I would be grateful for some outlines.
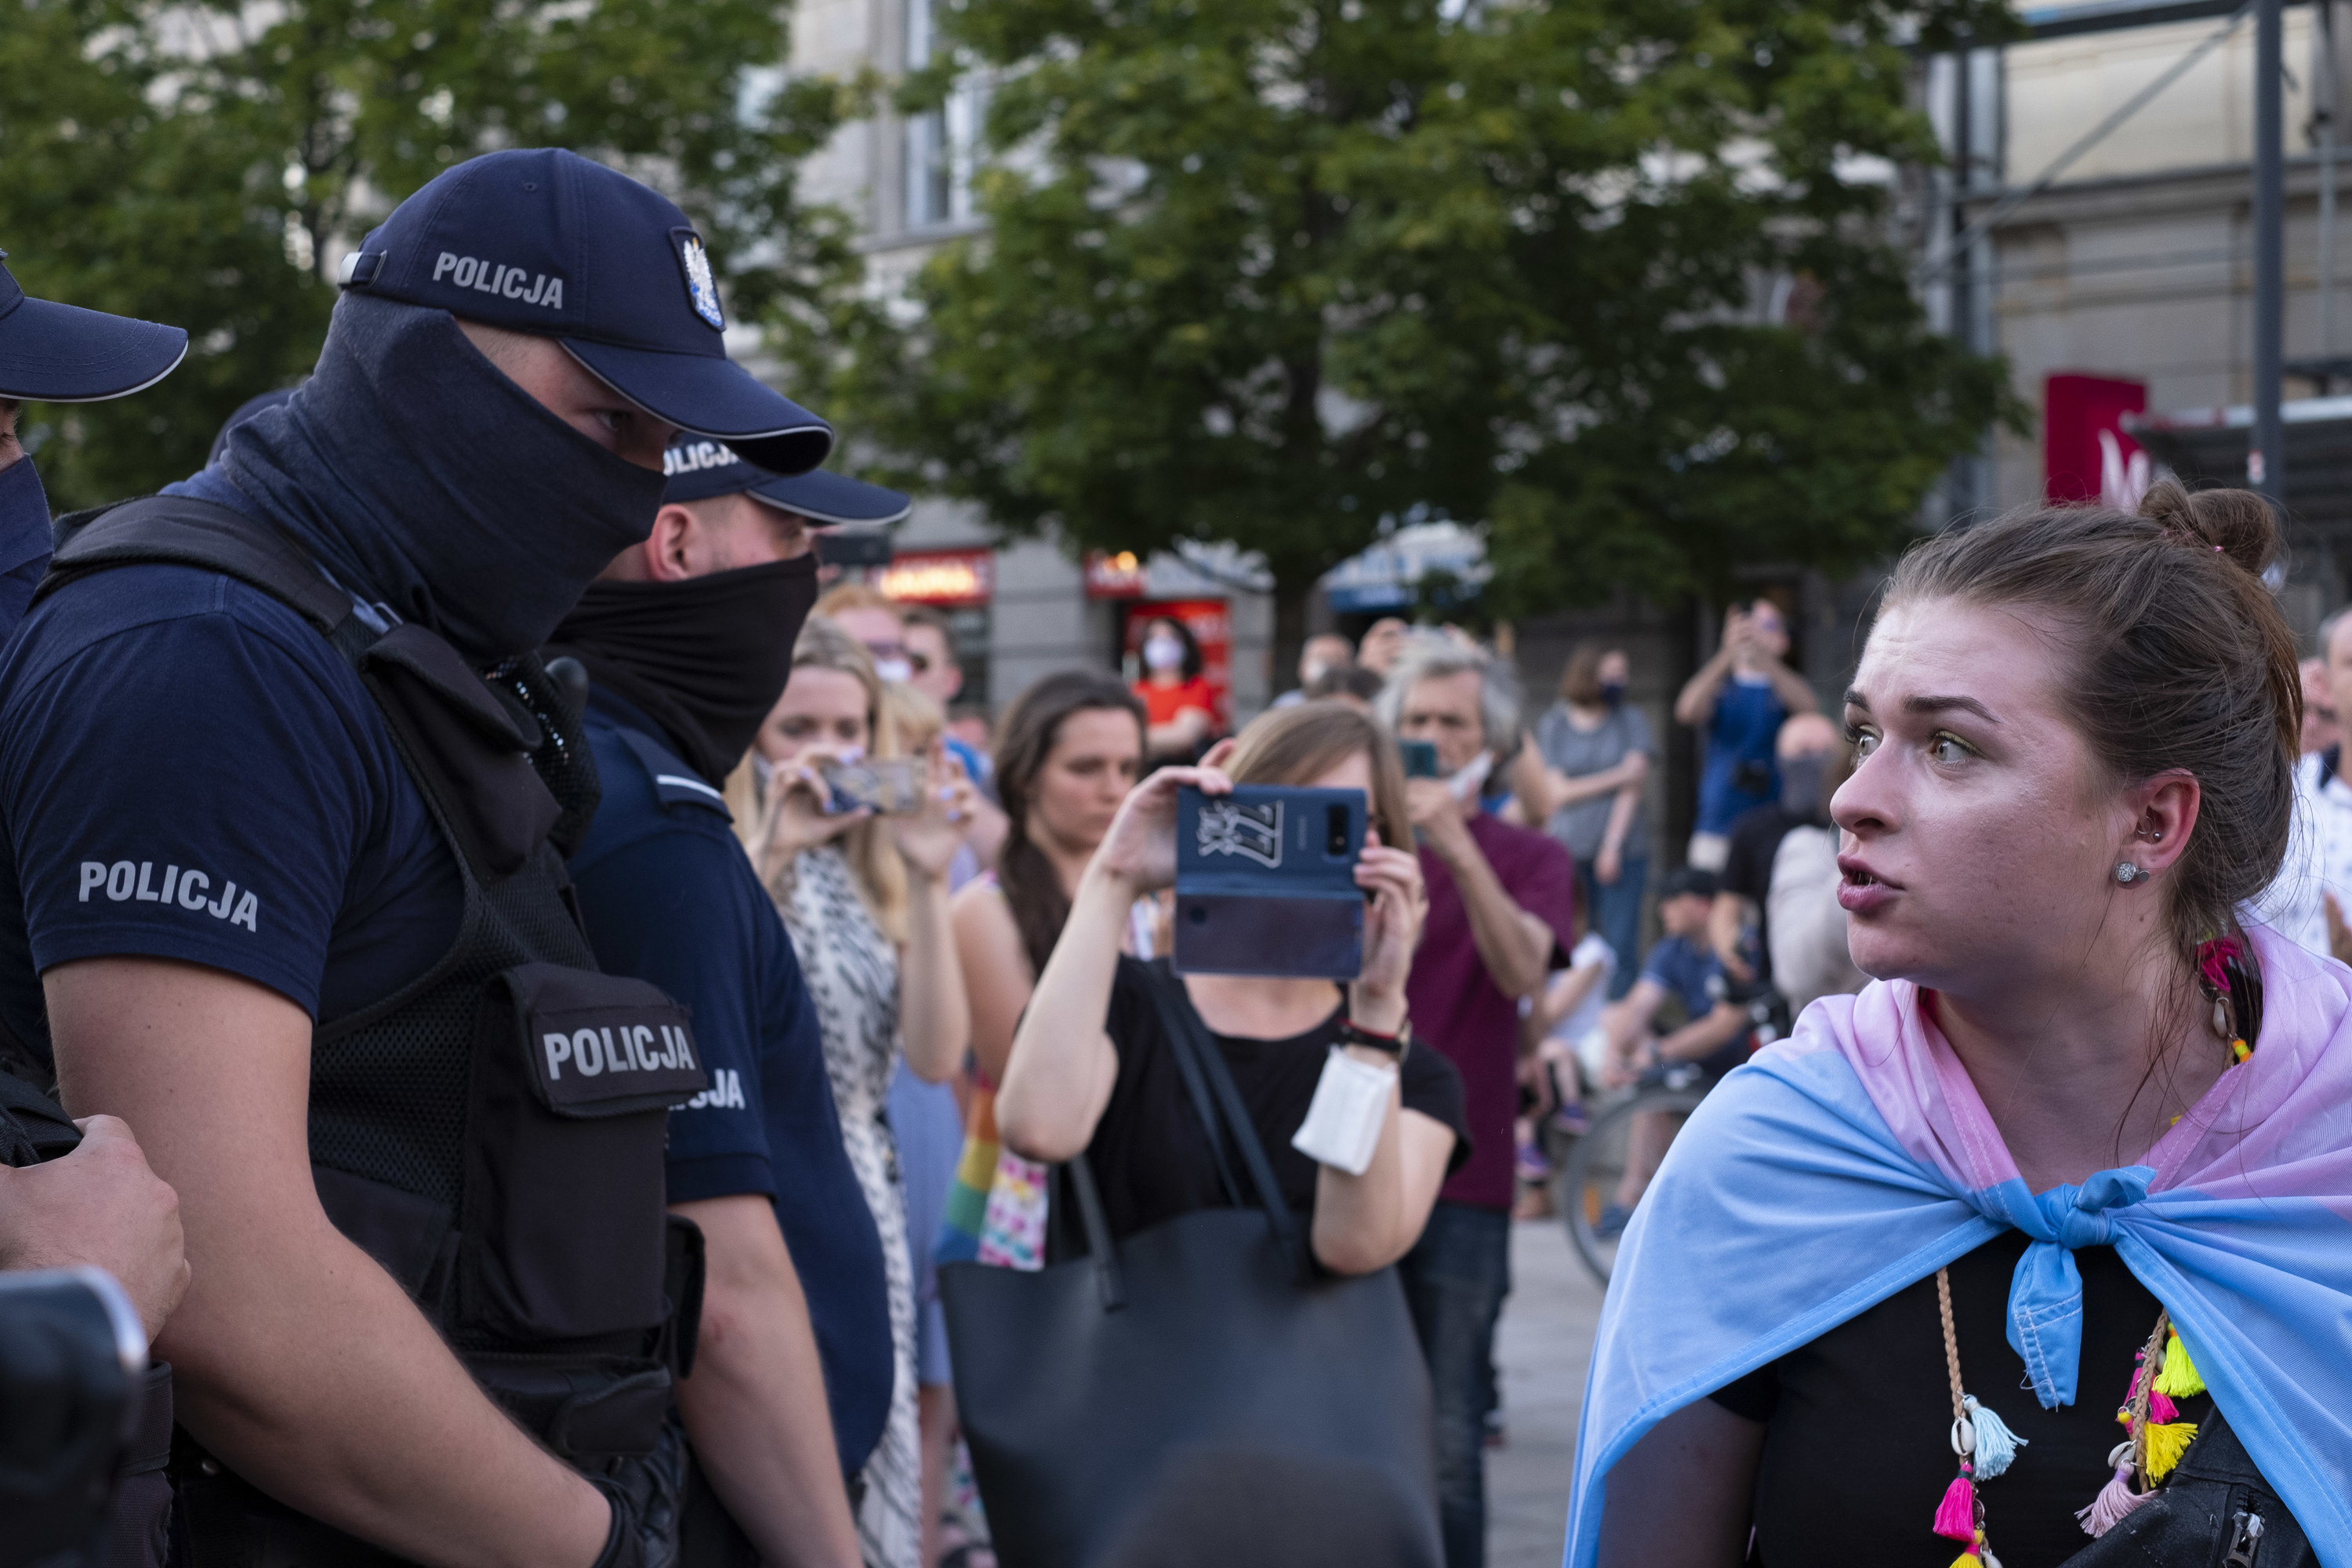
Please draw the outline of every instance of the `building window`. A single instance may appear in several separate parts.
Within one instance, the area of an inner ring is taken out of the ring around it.
[[[940,110],[909,119],[905,127],[905,223],[910,229],[963,221],[971,216],[971,153],[977,142],[985,92],[976,82],[960,82]],[[911,71],[931,64],[934,51],[933,7],[945,0],[906,0],[906,68]]]

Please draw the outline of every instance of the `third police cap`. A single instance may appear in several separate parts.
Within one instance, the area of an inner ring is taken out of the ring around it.
[[[821,464],[833,445],[831,427],[726,358],[725,321],[704,241],[677,205],[634,179],[564,150],[521,148],[478,156],[438,175],[398,206],[342,265],[341,286],[509,330],[554,338],[595,375],[658,418],[690,433],[724,441],[773,472],[800,473]]]
[[[684,436],[673,441],[665,455],[665,502],[680,502],[742,492],[769,506],[827,525],[888,524],[903,520],[912,509],[908,495],[820,469],[793,476],[778,476],[750,463],[722,443]]]

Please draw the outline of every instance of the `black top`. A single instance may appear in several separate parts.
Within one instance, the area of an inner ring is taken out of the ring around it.
[[[1122,955],[1114,981],[1106,1027],[1118,1056],[1118,1077],[1087,1152],[1114,1239],[1197,1209],[1229,1206],[1206,1137],[1160,1022],[1144,962]],[[1213,1034],[1286,1200],[1297,1213],[1312,1215],[1319,1166],[1290,1143],[1305,1119],[1330,1046],[1338,1042],[1346,1010],[1335,989],[1335,1008],[1328,1018],[1304,1034],[1273,1041]],[[1456,1133],[1448,1171],[1458,1169],[1470,1154],[1459,1074],[1442,1054],[1423,1041],[1408,1052],[1400,1074],[1402,1105],[1444,1123]],[[1054,1261],[1084,1252],[1065,1173],[1058,1179],[1048,1254]],[[1247,1201],[1255,1202],[1237,1153],[1232,1163]]]
[[[1778,1361],[1714,1394],[1717,1404],[1768,1426],[1758,1479],[1751,1564],[1798,1565],[1855,1561],[1884,1568],[1948,1568],[1962,1546],[1932,1532],[1933,1516],[1958,1468],[1948,1439],[1951,1408],[1935,1279],[1930,1275]],[[2116,1417],[2130,1385],[2136,1355],[2153,1330],[2160,1305],[2108,1247],[2081,1248],[2074,1255],[2084,1281],[2084,1331],[2075,1405],[2042,1410],[2006,1334],[2008,1289],[2029,1238],[2012,1229],[1950,1265],[1949,1273],[1964,1387],[2027,1441],[2009,1471],[1983,1484],[1989,1546],[2007,1568],[2051,1568],[2090,1543],[2074,1519],[2113,1475],[2105,1456],[2126,1436]],[[2181,1420],[2202,1420],[2210,1402],[2203,1394],[2179,1403]]]
[[[1770,979],[1768,904],[1773,864],[1781,842],[1794,827],[1814,824],[1813,816],[1790,811],[1776,800],[1748,809],[1735,821],[1731,829],[1720,886],[1724,891],[1737,894],[1751,901],[1758,912],[1756,952],[1748,955],[1760,983]]]

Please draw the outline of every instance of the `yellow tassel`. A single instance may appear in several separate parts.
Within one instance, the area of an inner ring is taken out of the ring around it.
[[[1950,1568],[1982,1568],[1982,1562],[1975,1551],[1971,1550],[1964,1552],[1950,1564]]]
[[[2147,1472],[2152,1480],[2160,1480],[2174,1469],[2197,1433],[2197,1424],[2186,1422],[2150,1424],[2144,1428]]]
[[[2163,1364],[2155,1383],[2156,1389],[2177,1400],[2205,1392],[2206,1386],[2190,1360],[2185,1346],[2176,1331],[2168,1335]]]

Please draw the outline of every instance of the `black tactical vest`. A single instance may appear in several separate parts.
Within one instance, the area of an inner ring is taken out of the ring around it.
[[[183,564],[221,573],[270,595],[301,614],[352,667],[375,702],[463,877],[463,914],[454,944],[426,973],[370,1007],[320,1022],[313,1035],[308,1132],[318,1193],[331,1220],[395,1277],[491,1394],[561,1456],[591,1471],[654,1450],[699,1312],[699,1233],[666,1215],[664,1158],[667,1110],[706,1086],[684,1010],[646,983],[597,973],[563,864],[597,805],[598,782],[579,720],[534,654],[481,676],[439,637],[337,587],[278,530],[235,510],[190,499],[154,497],[59,521],[60,545],[37,599],[96,572],[130,564]]]

